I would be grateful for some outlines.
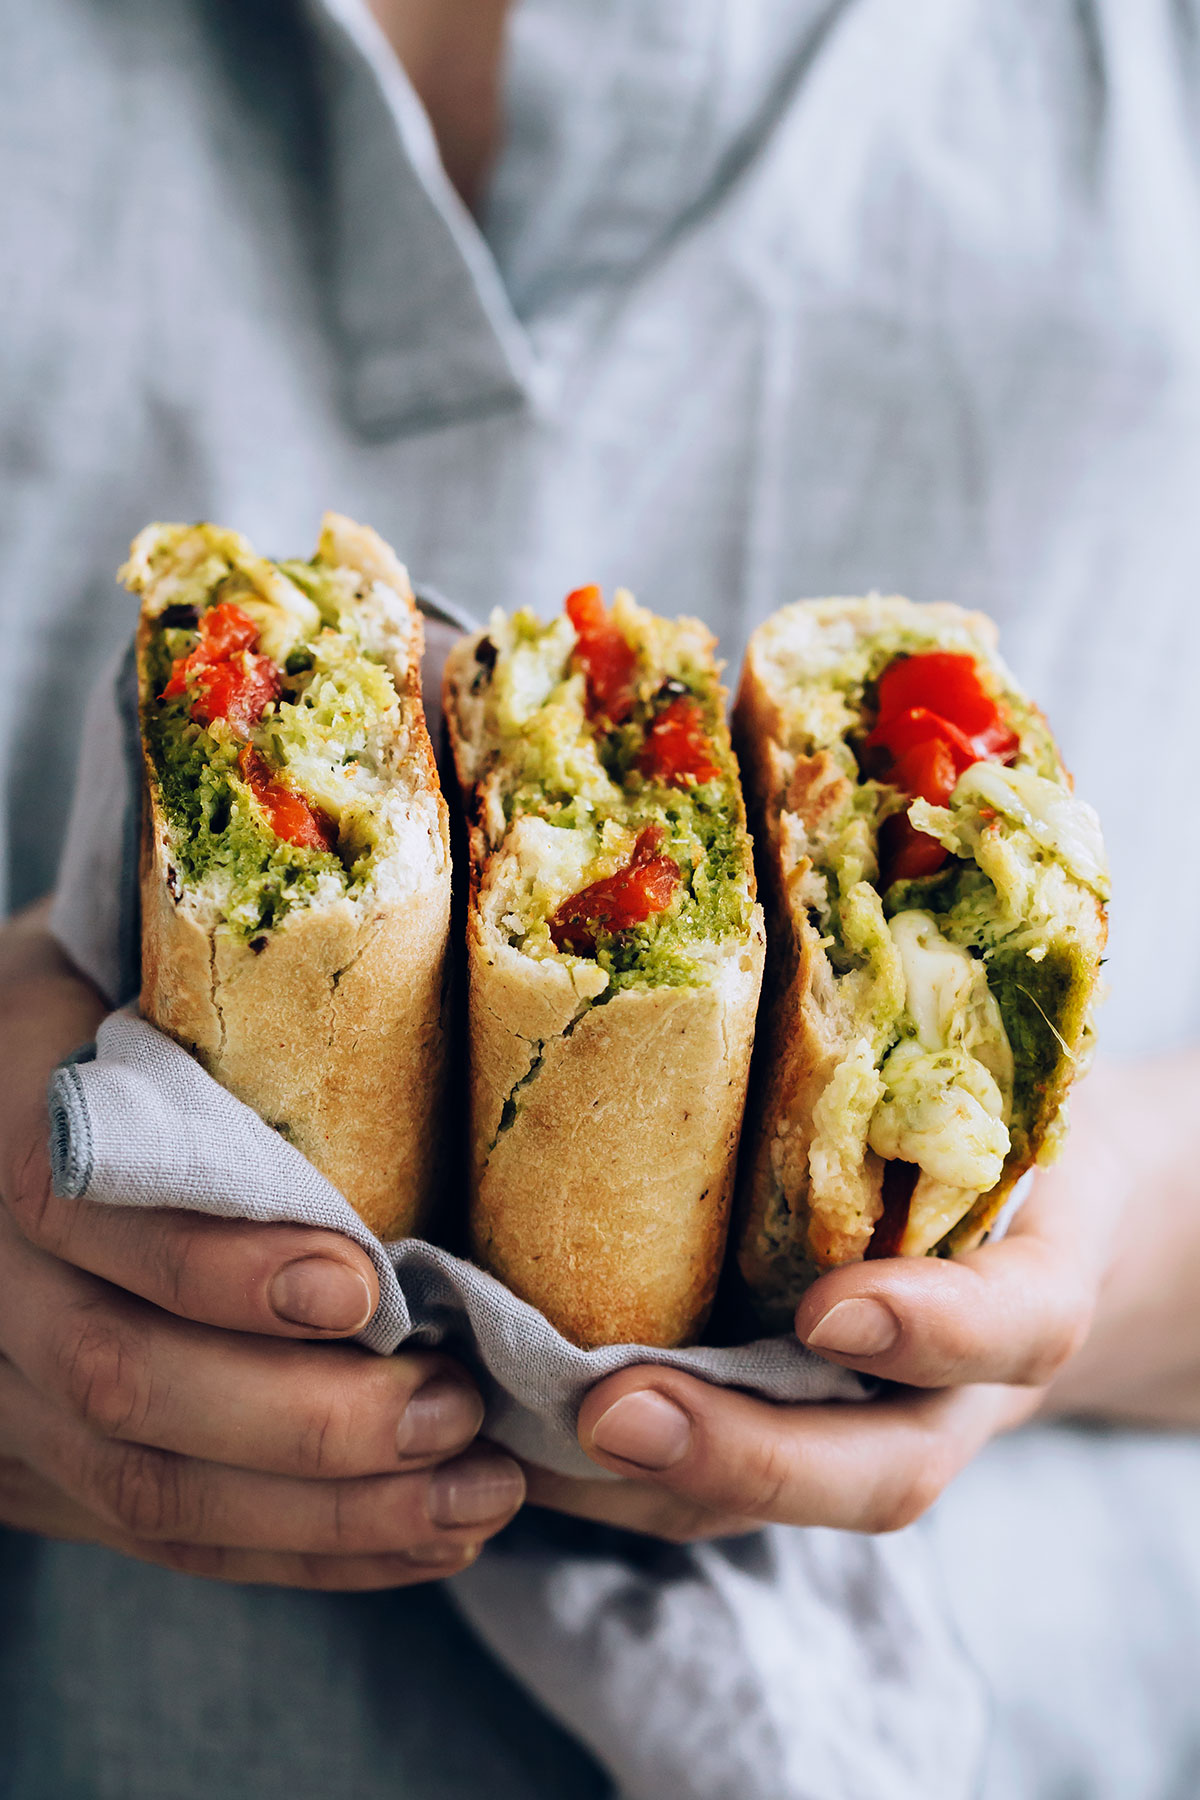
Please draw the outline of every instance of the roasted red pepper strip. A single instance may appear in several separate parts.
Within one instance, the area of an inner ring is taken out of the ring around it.
[[[904,813],[890,815],[881,825],[879,848],[882,868],[881,887],[885,888],[895,881],[916,879],[936,872],[947,862],[947,853],[938,840],[916,829]]]
[[[898,658],[885,669],[879,681],[879,711],[876,725],[865,741],[868,749],[883,750],[889,759],[886,779],[907,794],[935,804],[947,804],[960,777],[973,763],[985,759],[1010,762],[1019,751],[1019,740],[1000,705],[983,687],[974,659],[968,654],[936,651]],[[880,833],[881,886],[934,873],[947,861],[947,853],[936,840],[917,830],[902,814],[886,819]]]
[[[239,755],[239,770],[255,797],[266,813],[276,835],[296,847],[331,851],[335,847],[337,832],[334,822],[315,808],[300,794],[273,775],[264,758],[247,744]]]
[[[681,788],[718,779],[722,771],[713,756],[712,746],[705,727],[703,711],[696,699],[682,696],[673,700],[650,721],[638,766],[643,775]]]
[[[932,651],[894,659],[879,680],[879,711],[876,734],[886,729],[897,716],[916,708],[929,709],[973,741],[977,761],[988,756],[1005,762],[1015,755],[1020,744],[999,703],[984,689],[974,658],[965,653]]]
[[[680,883],[679,866],[668,856],[658,854],[666,831],[659,825],[650,825],[639,834],[630,864],[615,874],[591,884],[562,903],[549,924],[555,948],[585,955],[594,950],[597,933],[602,930],[618,934],[668,909]]]
[[[219,719],[226,720],[239,732],[246,733],[260,720],[267,706],[280,696],[281,686],[278,669],[269,658],[249,652],[242,652],[228,660],[200,667],[196,676],[197,692],[190,709],[192,718],[205,726]]]
[[[888,777],[889,781],[914,797],[920,797],[933,804],[943,805],[948,802],[961,774],[979,759],[948,735],[955,730],[935,718],[929,734],[895,755]]]
[[[920,1171],[920,1166],[897,1160],[885,1160],[883,1168],[882,1198],[883,1211],[875,1226],[863,1260],[883,1259],[899,1255],[908,1222],[912,1198]]]
[[[199,642],[188,655],[177,660],[161,696],[165,699],[180,697],[192,690],[191,718],[206,726],[219,719],[227,721],[244,733],[259,721],[267,705],[280,696],[281,682],[278,669],[271,659],[254,652],[260,629],[250,617],[230,601],[207,611],[199,621]]]
[[[625,722],[631,715],[635,699],[633,677],[636,664],[636,653],[613,624],[598,586],[590,585],[575,590],[566,597],[565,609],[577,634],[574,656],[586,675],[589,718],[615,725]]]
[[[924,706],[907,709],[879,722],[866,740],[867,749],[883,748],[897,762],[912,751],[930,742],[937,742],[943,745],[961,771],[981,758],[975,742],[944,716]]]

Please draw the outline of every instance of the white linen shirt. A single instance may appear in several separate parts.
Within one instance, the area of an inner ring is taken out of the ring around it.
[[[1195,11],[1160,0],[1015,0],[1001,11],[980,0],[607,0],[521,0],[510,27],[507,134],[479,226],[448,187],[423,110],[361,0],[200,7],[189,0],[49,1],[8,34],[0,118],[20,178],[6,183],[8,272],[0,353],[0,598],[4,627],[0,744],[10,896],[24,901],[51,880],[82,691],[133,615],[110,578],[131,534],[151,516],[210,516],[236,525],[272,554],[305,552],[327,504],[368,519],[393,539],[415,574],[479,613],[495,603],[553,609],[572,584],[626,582],[655,610],[697,612],[718,630],[733,672],[749,629],[774,606],[803,595],[876,589],[982,606],[998,619],[1010,664],[1046,709],[1111,842],[1115,888],[1106,1045],[1136,1051],[1181,1043],[1200,1027],[1200,935],[1190,929],[1200,850],[1174,798],[1188,766],[1200,644],[1194,573],[1200,563],[1200,221],[1197,216]]]
[[[802,596],[880,589],[987,609],[1015,673],[1045,709],[1108,836],[1116,887],[1102,1044],[1112,1052],[1166,1050],[1200,1032],[1200,834],[1176,795],[1190,780],[1200,662],[1200,2],[1187,0],[516,0],[507,42],[505,141],[477,222],[448,186],[422,106],[359,0],[0,0],[0,891],[16,906],[52,885],[86,689],[133,626],[134,604],[112,581],[131,537],[149,518],[211,518],[243,530],[268,555],[307,554],[327,506],[369,521],[393,541],[416,577],[476,612],[528,603],[547,613],[579,582],[626,583],[655,611],[697,613],[717,630],[733,673],[749,630],[775,606]],[[64,1791],[150,1800],[220,1791],[268,1800],[403,1794],[407,1800],[601,1793],[602,1780],[520,1709],[428,1590],[371,1600],[205,1587],[83,1547],[0,1535],[0,1705],[10,1701],[15,1800]],[[932,1532],[967,1639],[998,1699],[987,1800],[1190,1794],[1199,1757],[1192,1673],[1200,1656],[1200,1456],[1191,1441],[1096,1440],[1064,1432],[1026,1435],[985,1454],[937,1510]],[[308,1743],[288,1743],[294,1709],[314,1724]],[[427,1634],[405,1664],[399,1620]],[[1120,1581],[1120,1610],[1083,1607]],[[1052,1633],[1028,1627],[1029,1583]]]

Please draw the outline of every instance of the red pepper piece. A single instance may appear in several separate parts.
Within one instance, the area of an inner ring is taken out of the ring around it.
[[[879,710],[876,725],[866,740],[867,748],[885,750],[890,760],[886,779],[906,793],[934,804],[946,804],[964,771],[982,759],[1012,762],[1019,750],[1019,740],[1001,704],[985,690],[974,658],[964,653],[933,651],[897,658],[882,672],[878,688]],[[913,879],[936,872],[948,859],[938,842],[915,829],[903,815],[893,815],[880,831],[881,885],[885,887],[897,879]]]
[[[256,649],[260,630],[253,619],[232,602],[224,602],[202,614],[199,625],[200,640],[210,662],[230,658],[236,651]]]
[[[917,706],[890,715],[885,719],[880,719],[865,741],[868,749],[881,748],[896,759],[915,747],[931,739],[938,739],[950,749],[964,769],[980,758],[980,754],[971,738],[946,717],[926,706]]]
[[[586,675],[589,718],[617,725],[628,719],[634,707],[633,677],[636,664],[636,653],[613,624],[598,586],[590,585],[575,590],[566,597],[565,609],[577,634],[574,656]]]
[[[920,1171],[918,1165],[896,1160],[884,1161],[882,1190],[883,1211],[875,1226],[863,1260],[883,1259],[898,1255],[907,1226],[913,1193]]]
[[[197,691],[190,710],[192,718],[205,726],[219,719],[226,720],[239,732],[246,733],[260,720],[268,704],[277,699],[281,691],[281,682],[277,666],[267,657],[244,651],[231,659],[201,666],[196,673]]]
[[[199,621],[199,642],[191,652],[176,661],[161,698],[180,698],[192,688],[194,694],[190,717],[205,725],[223,718],[245,733],[260,719],[267,705],[280,696],[281,681],[278,669],[269,658],[254,653],[260,629],[247,614],[230,601],[206,611]]]
[[[960,775],[979,759],[948,738],[944,722],[935,721],[935,725],[942,727],[916,742],[895,757],[887,780],[912,796],[922,798],[933,804],[944,805],[949,801]]]
[[[880,828],[879,850],[882,870],[880,888],[885,888],[895,881],[915,879],[937,872],[947,862],[947,852],[936,839],[916,829],[904,813],[889,815]]]
[[[975,659],[966,653],[931,651],[898,658],[889,665],[878,682],[879,715],[876,731],[888,726],[898,715],[920,707],[935,713],[973,741],[977,760],[987,757],[1010,761],[1020,746],[1001,705],[984,689]]]
[[[337,832],[334,822],[276,776],[260,753],[247,744],[239,755],[239,768],[243,778],[265,812],[277,836],[296,847],[330,851],[335,847]]]
[[[703,711],[696,699],[683,696],[675,699],[652,719],[637,766],[643,775],[681,788],[718,779],[722,771],[713,756],[712,746],[705,727]]]
[[[666,832],[660,825],[650,825],[639,834],[631,860],[624,869],[585,888],[562,903],[549,924],[555,948],[585,955],[594,950],[597,933],[602,930],[618,934],[668,909],[680,884],[679,866],[668,856],[658,854]]]

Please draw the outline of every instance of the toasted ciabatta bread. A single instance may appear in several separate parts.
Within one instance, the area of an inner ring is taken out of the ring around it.
[[[480,1260],[576,1343],[679,1344],[697,1336],[709,1309],[722,1260],[763,959],[762,918],[710,634],[697,621],[657,619],[620,593],[610,617],[594,588],[571,595],[566,616],[544,626],[530,613],[494,614],[487,630],[456,646],[446,669],[445,710],[469,822],[471,874],[468,925],[473,1244]]]
[[[446,1051],[446,973],[450,894],[448,823],[421,703],[422,628],[404,568],[377,534],[331,513],[312,562],[270,564],[235,533],[210,526],[152,525],[138,536],[122,576],[143,601],[137,648],[145,775],[141,878],[144,1015],[197,1056],[212,1075],[302,1151],[383,1239],[413,1233],[437,1188]]]
[[[752,635],[734,715],[767,912],[770,950],[744,1156],[740,1265],[768,1323],[786,1325],[803,1288],[822,1270],[869,1255],[952,1253],[979,1243],[1023,1172],[1051,1156],[1062,1133],[1066,1092],[1090,1055],[1091,1011],[1106,932],[1107,871],[1095,813],[1076,798],[1049,731],[996,654],[992,622],[954,607],[878,597],[797,603],[777,613]]]

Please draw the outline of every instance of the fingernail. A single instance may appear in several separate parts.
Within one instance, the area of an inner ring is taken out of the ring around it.
[[[351,1332],[365,1327],[374,1309],[371,1292],[363,1276],[340,1261],[326,1257],[307,1257],[288,1264],[278,1271],[270,1283],[268,1300],[277,1317],[288,1323],[330,1331]]]
[[[843,1300],[830,1309],[808,1333],[805,1341],[811,1348],[851,1357],[869,1357],[883,1353],[895,1345],[900,1335],[900,1323],[890,1307],[878,1300],[866,1297]]]
[[[464,1526],[483,1523],[513,1512],[524,1496],[524,1480],[518,1465],[506,1457],[496,1457],[480,1463],[447,1466],[436,1473],[430,1483],[429,1512],[432,1522],[443,1527]]]
[[[482,1401],[477,1393],[461,1382],[441,1375],[432,1379],[414,1393],[399,1421],[396,1434],[397,1453],[403,1457],[450,1452],[464,1445],[474,1437],[482,1423],[484,1410]]]
[[[643,1390],[622,1396],[602,1414],[591,1433],[592,1444],[603,1452],[648,1470],[661,1471],[672,1467],[683,1459],[691,1446],[692,1426],[689,1417],[679,1406],[655,1390]]]

